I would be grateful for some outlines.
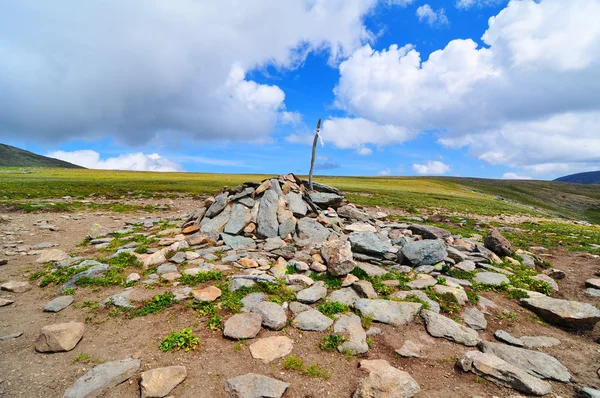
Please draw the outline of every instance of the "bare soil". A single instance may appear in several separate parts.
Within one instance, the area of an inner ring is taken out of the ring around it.
[[[295,342],[293,353],[303,358],[305,365],[317,363],[329,371],[329,379],[313,378],[296,371],[284,370],[282,358],[266,364],[251,357],[248,347],[252,340],[237,346],[235,341],[224,339],[219,331],[212,331],[205,326],[206,322],[183,304],[176,305],[161,313],[130,319],[124,316],[108,317],[107,310],[97,310],[94,321],[87,324],[83,339],[71,352],[44,354],[35,352],[34,347],[40,328],[48,324],[72,321],[86,322],[91,310],[80,307],[83,301],[100,301],[121,290],[117,287],[97,289],[78,287],[73,306],[55,314],[42,312],[42,307],[50,300],[59,295],[55,285],[41,288],[34,284],[33,290],[20,294],[0,292],[0,297],[16,300],[14,304],[0,308],[0,337],[17,332],[24,332],[19,338],[0,342],[0,397],[61,397],[65,390],[96,363],[133,356],[142,359],[142,371],[162,366],[185,365],[188,372],[187,379],[171,393],[176,397],[227,397],[224,386],[228,378],[251,372],[267,375],[291,383],[284,397],[318,398],[323,397],[351,397],[360,379],[367,374],[357,368],[360,359],[385,359],[395,366],[410,373],[422,387],[418,397],[506,397],[518,395],[514,390],[499,387],[472,374],[459,371],[454,366],[456,359],[471,348],[429,336],[420,322],[398,327],[374,323],[384,334],[374,337],[372,347],[366,356],[348,358],[336,352],[322,352],[317,343],[328,333],[302,332],[290,326],[283,332],[260,331],[259,337],[285,333]],[[563,341],[560,346],[541,350],[557,357],[571,372],[574,382],[567,384],[551,382],[556,397],[572,397],[581,386],[599,388],[600,346],[593,340],[600,334],[598,330],[580,333],[573,333],[544,324],[531,312],[501,294],[487,292],[481,294],[494,301],[500,307],[489,312],[487,331],[480,334],[484,339],[494,341],[493,332],[501,328],[516,336],[551,336]],[[41,214],[9,213],[11,220],[0,224],[0,244],[16,241],[31,245],[46,241],[54,242],[66,252],[91,254],[89,248],[77,247],[95,222],[112,229],[122,229],[124,221],[144,217],[143,213],[126,215],[107,213]],[[584,282],[600,269],[600,260],[565,252],[553,252],[549,260],[556,268],[566,271],[567,277],[559,282],[560,290],[555,296],[600,305],[600,299],[584,296]],[[189,352],[163,352],[158,349],[159,342],[173,330],[177,330],[190,326],[202,342],[197,350]],[[41,265],[35,263],[36,256],[4,256],[2,248],[0,258],[9,258],[8,264],[0,267],[0,281],[25,280],[25,274],[42,269]],[[179,211],[164,211],[145,216],[160,217],[178,216],[195,207],[194,201],[182,199],[145,202],[168,204]],[[408,339],[425,344],[424,358],[416,359],[399,358],[394,352]],[[134,378],[107,392],[106,397],[139,397],[138,379]],[[45,220],[60,227],[60,231],[44,231],[33,225],[37,220]],[[74,362],[74,358],[85,353],[93,359],[89,364]],[[516,320],[500,319],[498,315],[504,310],[516,314]]]

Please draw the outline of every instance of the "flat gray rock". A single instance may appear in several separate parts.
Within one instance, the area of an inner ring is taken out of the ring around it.
[[[434,337],[445,338],[451,341],[468,346],[476,346],[480,339],[476,331],[467,327],[463,326],[444,316],[428,310],[421,310],[421,316],[425,321],[427,332]]]
[[[366,273],[369,277],[373,277],[385,275],[388,272],[383,268],[378,266],[363,262],[357,262],[357,266]]]
[[[468,308],[463,312],[462,317],[465,323],[470,327],[475,330],[485,330],[487,326],[487,322],[485,316],[482,312],[475,308]]]
[[[323,281],[317,281],[310,287],[306,289],[299,291],[296,295],[297,300],[302,303],[309,304],[314,303],[323,298],[327,295],[327,290],[325,286]]]
[[[359,299],[354,303],[354,307],[361,312],[362,316],[369,316],[375,321],[398,326],[406,324],[412,321],[420,311],[422,306],[420,303],[404,302],[400,302],[378,299],[374,300],[368,299]]]
[[[531,375],[524,370],[507,362],[492,354],[475,351],[468,351],[458,362],[458,366],[465,372],[470,371],[496,384],[515,389],[524,393],[540,396],[552,393],[552,388],[550,384]]]
[[[234,235],[239,234],[250,221],[251,217],[250,209],[242,204],[235,203],[232,208],[232,212],[228,222],[225,226],[223,232],[227,234]]]
[[[495,338],[505,343],[518,347],[523,347],[526,345],[525,344],[522,340],[511,335],[507,332],[503,330],[497,330],[494,334]]]
[[[200,224],[200,232],[207,235],[212,239],[216,240],[228,222],[232,211],[231,206],[226,206],[218,215],[213,218],[204,217]]]
[[[401,300],[407,300],[412,296],[420,299],[428,304],[430,310],[439,314],[440,310],[440,305],[435,301],[430,299],[427,294],[419,290],[412,290],[410,291],[399,291],[394,293],[389,297]]]
[[[344,353],[347,351],[355,355],[366,353],[369,348],[366,339],[366,333],[362,326],[360,317],[355,314],[345,314],[338,317],[334,324],[334,333],[339,334],[347,338],[347,340],[337,347],[339,352]]]
[[[354,232],[350,234],[349,239],[353,252],[361,253],[378,256],[382,256],[389,251],[390,247],[383,242],[377,235],[376,233],[370,232]]]
[[[342,288],[334,291],[327,297],[327,301],[333,301],[341,303],[346,305],[352,307],[356,301],[360,299],[360,297],[355,290],[350,287],[345,287],[347,288]]]
[[[91,267],[86,270],[74,275],[71,279],[60,288],[60,292],[64,292],[65,290],[70,288],[74,288],[76,281],[83,277],[97,277],[103,275],[110,267],[106,264],[99,264]]]
[[[354,270],[356,266],[356,264],[353,259],[350,242],[335,239],[337,240],[333,240],[324,242],[321,247],[321,255],[327,266],[329,273],[334,276],[342,276],[346,275]]]
[[[420,235],[425,239],[445,239],[451,236],[450,232],[441,228],[433,226],[417,225],[411,225],[407,227],[415,234]]]
[[[262,301],[252,307],[250,311],[262,315],[262,326],[266,327],[273,330],[280,330],[286,325],[287,321],[287,316],[285,310],[281,306],[276,303],[267,301]]]
[[[492,272],[478,272],[475,276],[473,280],[474,282],[481,283],[486,285],[499,286],[503,284],[509,284],[510,282],[508,278],[504,275],[498,273]]]
[[[560,345],[561,341],[555,338],[547,336],[523,336],[519,339],[524,343],[525,347],[534,349],[541,348],[552,347]]]
[[[277,193],[273,190],[269,188],[263,195],[260,202],[257,219],[257,233],[261,236],[267,238],[275,237],[279,236],[279,225],[277,217],[278,204],[279,202]]]
[[[600,289],[591,288],[587,288],[586,290],[586,294],[589,296],[594,297],[600,297]]]
[[[88,398],[99,397],[112,388],[134,376],[140,367],[141,360],[128,358],[121,360],[109,362],[99,365],[91,369],[75,382],[73,386],[65,392],[63,398]]]
[[[411,398],[420,392],[420,388],[416,381],[407,373],[389,365],[389,364],[383,365],[375,366],[368,376],[360,380],[357,388],[352,397],[357,398]]]
[[[299,240],[308,242],[321,243],[326,241],[329,236],[330,232],[329,230],[314,219],[309,217],[305,217],[298,220],[297,225],[297,235]]]
[[[233,339],[250,339],[255,337],[260,332],[263,319],[261,315],[256,313],[241,313],[232,316],[224,323],[223,336]]]
[[[226,389],[233,397],[240,398],[280,398],[289,386],[289,384],[279,380],[262,375],[250,373],[226,380]]]
[[[256,293],[251,293],[241,299],[241,301],[243,305],[242,312],[249,312],[251,311],[253,307],[262,302],[267,300],[267,296],[264,293],[260,292],[254,292]]]
[[[223,193],[221,194],[216,196],[215,201],[208,209],[205,214],[204,217],[209,219],[214,217],[221,213],[225,208],[228,202],[227,197],[228,197],[227,193]]]
[[[324,315],[317,310],[313,309],[305,311],[299,313],[292,322],[292,325],[298,329],[308,331],[322,331],[328,328],[333,324],[333,320]]]
[[[502,344],[480,341],[479,346],[480,350],[485,353],[490,353],[513,365],[525,370],[528,373],[538,378],[549,379],[564,382],[570,381],[571,377],[567,368],[562,365],[557,359],[550,355],[538,351],[534,351]]]
[[[469,260],[465,260],[455,264],[455,266],[454,267],[460,270],[466,271],[467,272],[471,272],[475,270],[476,266],[475,262]]]
[[[600,398],[600,390],[594,389],[587,387],[585,387],[581,389],[581,393],[584,398]]]
[[[594,325],[600,320],[600,310],[591,304],[573,301],[557,299],[543,296],[526,298],[520,300],[521,304],[534,312],[547,322],[574,329],[593,329]]]
[[[300,194],[294,192],[290,192],[284,196],[288,204],[288,209],[292,212],[294,216],[299,217],[304,217],[308,211],[308,207],[302,198]]]
[[[72,296],[68,295],[66,296],[61,296],[54,299],[47,303],[44,307],[44,312],[58,312],[66,308],[73,303],[74,300]]]
[[[328,207],[337,208],[341,205],[344,199],[344,196],[332,193],[317,192],[309,194],[310,198],[314,204],[323,209],[327,209]]]
[[[9,305],[14,303],[14,300],[4,299],[5,298],[0,298],[0,307],[8,306]]]
[[[221,237],[226,245],[230,246],[232,250],[245,249],[256,249],[256,242],[251,238],[242,236],[234,235],[230,235],[222,232]]]
[[[398,255],[399,262],[403,262],[408,263],[413,266],[428,265],[434,265],[446,258],[447,254],[445,243],[440,240],[424,240],[420,241],[409,242],[404,245]]]

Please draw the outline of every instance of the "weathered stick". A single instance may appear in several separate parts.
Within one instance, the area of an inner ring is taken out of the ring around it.
[[[317,143],[319,136],[321,121],[321,119],[319,119],[317,124],[316,133],[313,141],[311,162],[309,174],[309,190],[312,191],[313,189],[313,177],[314,165],[316,153],[316,149]]]

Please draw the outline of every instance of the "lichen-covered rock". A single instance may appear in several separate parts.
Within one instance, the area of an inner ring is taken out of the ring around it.
[[[321,248],[321,255],[325,261],[328,270],[331,275],[338,276],[347,275],[355,269],[356,265],[353,259],[350,241],[333,240],[331,241],[324,242]]]
[[[493,252],[500,257],[509,256],[512,254],[512,248],[510,243],[497,229],[492,229],[484,239],[484,243],[485,247]]]
[[[593,329],[594,325],[600,320],[600,310],[591,304],[573,301],[557,299],[545,296],[529,297],[520,300],[521,304],[534,312],[547,322],[574,329]]]

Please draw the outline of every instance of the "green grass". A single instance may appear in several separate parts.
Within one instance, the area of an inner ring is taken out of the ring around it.
[[[286,357],[284,361],[284,369],[289,370],[296,370],[300,371],[303,370],[304,366],[303,359],[299,357],[294,355],[289,355],[291,356]]]
[[[311,377],[318,378],[327,379],[331,378],[330,377],[328,370],[322,367],[316,363],[313,363],[304,370],[305,374]]]
[[[208,272],[200,272],[195,275],[190,275],[186,274],[182,275],[178,282],[185,285],[192,286],[192,287],[205,282],[213,280],[222,280],[222,273],[218,271],[210,271]]]
[[[570,251],[585,251],[596,254],[600,254],[600,249],[592,247],[589,245],[600,242],[600,226],[588,226],[569,224],[554,222],[542,222],[538,223],[528,222],[515,226],[525,231],[521,232],[517,231],[503,232],[503,234],[511,243],[515,247],[527,249],[531,246],[542,246],[548,248],[555,248],[560,247]]]
[[[331,334],[324,337],[319,343],[319,348],[324,351],[332,351],[337,350],[337,347],[343,343],[348,340],[344,336],[337,334]]]
[[[175,302],[173,294],[169,293],[164,294],[155,296],[150,302],[146,302],[143,307],[137,310],[133,311],[130,315],[131,318],[148,315],[148,314],[160,312],[169,307]]]
[[[187,352],[196,348],[200,342],[200,339],[194,335],[192,330],[188,328],[185,328],[179,331],[175,331],[171,332],[168,336],[163,339],[159,346],[160,349],[165,352],[172,350],[183,350]]]
[[[335,301],[331,301],[325,303],[318,306],[318,310],[323,314],[333,319],[335,314],[348,312],[350,310],[348,306],[344,304]]]

